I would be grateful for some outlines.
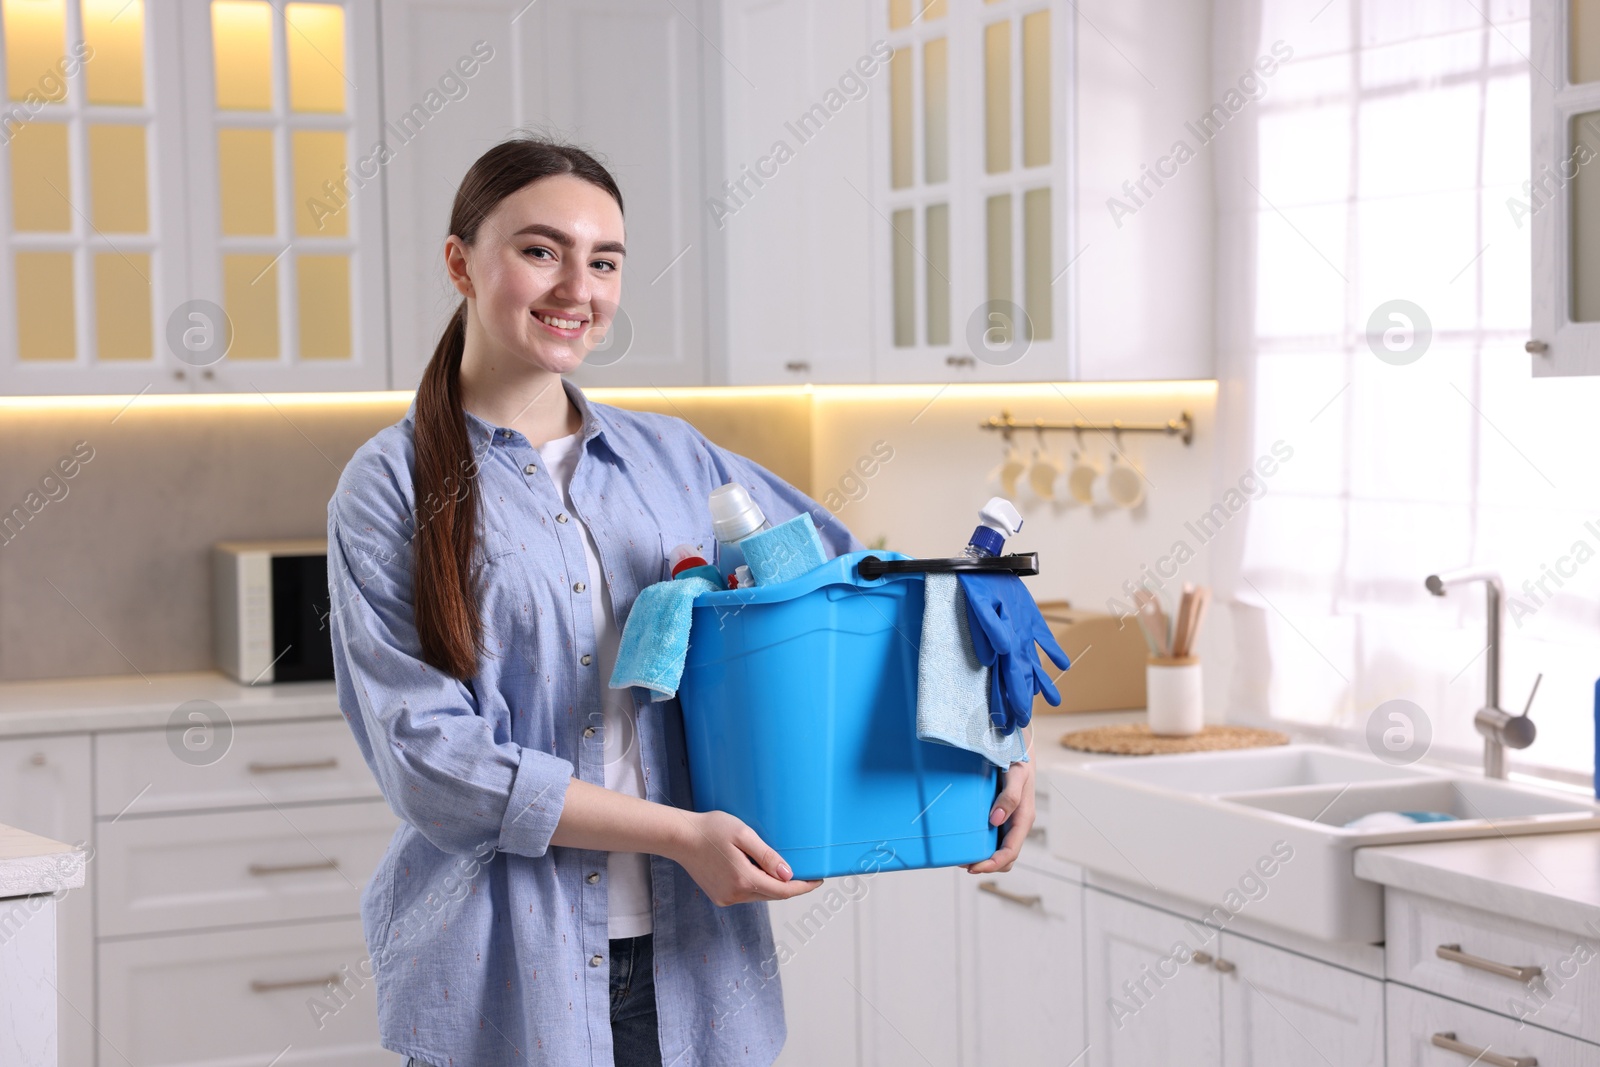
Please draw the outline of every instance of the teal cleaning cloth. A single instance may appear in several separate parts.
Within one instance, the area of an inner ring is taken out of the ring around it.
[[[916,727],[917,738],[961,748],[981,755],[1002,769],[1028,758],[1021,729],[1006,734],[993,724],[990,717],[991,669],[979,661],[972,642],[965,594],[955,573],[928,573],[925,578],[923,627],[919,646]]]
[[[651,691],[654,702],[675,696],[685,666],[692,616],[693,601],[701,594],[722,587],[699,575],[680,575],[678,579],[658,582],[643,589],[630,610],[620,639],[617,658],[609,683],[609,688],[618,689],[639,686]]]
[[[776,584],[799,576],[828,561],[828,556],[809,513],[801,512],[793,518],[772,528],[760,531],[741,540],[738,544],[757,586]]]

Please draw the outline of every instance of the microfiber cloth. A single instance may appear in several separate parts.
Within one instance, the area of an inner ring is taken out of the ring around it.
[[[990,712],[991,668],[978,661],[971,636],[965,595],[955,573],[930,573],[925,576],[923,625],[919,650],[916,731],[918,738],[961,748],[984,756],[1001,769],[1028,758],[1021,730],[1004,733],[992,725]]]
[[[630,610],[620,639],[617,659],[608,685],[615,690],[637,685],[651,691],[654,702],[675,696],[685,666],[692,618],[693,601],[701,594],[722,587],[699,575],[680,575],[677,579],[658,582],[643,589]]]
[[[738,544],[757,586],[776,584],[798,576],[828,561],[827,554],[810,515],[804,511],[793,518],[772,528],[760,531],[741,540]]]

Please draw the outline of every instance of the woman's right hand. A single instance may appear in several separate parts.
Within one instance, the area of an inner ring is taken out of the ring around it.
[[[790,869],[775,850],[769,846],[742,820],[724,811],[691,812],[682,812],[689,824],[676,855],[670,857],[683,866],[700,888],[718,906],[754,901],[787,899],[809,892],[822,884],[821,880],[794,880]]]

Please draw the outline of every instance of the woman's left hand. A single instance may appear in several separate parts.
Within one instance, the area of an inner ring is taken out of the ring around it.
[[[996,852],[987,859],[963,866],[972,874],[1009,871],[1020,852],[1022,846],[1035,820],[1034,768],[1031,759],[1027,762],[1013,762],[1004,773],[1004,787],[990,815],[990,825],[999,825],[1010,819],[1011,824]]]

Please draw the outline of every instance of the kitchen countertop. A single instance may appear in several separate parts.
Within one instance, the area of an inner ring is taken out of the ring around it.
[[[234,725],[300,719],[326,718],[340,715],[334,681],[291,682],[249,686],[239,684],[218,670],[12,682],[0,683],[0,738],[106,730],[166,727],[179,706],[191,700],[206,700],[220,707]]]
[[[1356,850],[1354,871],[1358,877],[1388,886],[1575,933],[1600,936],[1600,832],[1583,832],[1370,847]]]
[[[0,898],[45,894],[84,886],[86,855],[81,849],[0,824]]]

